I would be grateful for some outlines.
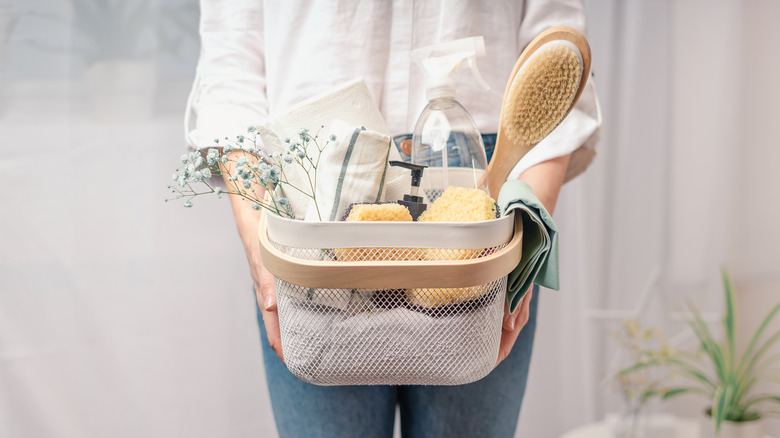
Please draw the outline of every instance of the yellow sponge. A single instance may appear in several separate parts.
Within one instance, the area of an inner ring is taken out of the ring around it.
[[[411,289],[406,291],[406,297],[408,302],[413,305],[427,308],[431,308],[448,305],[457,304],[466,301],[480,298],[489,291],[488,284],[478,286],[463,288],[425,288]]]
[[[421,222],[465,222],[495,219],[496,215],[495,203],[485,191],[479,189],[450,186],[446,189],[418,219]]]
[[[395,203],[383,203],[379,204],[354,204],[351,206],[345,221],[412,221],[411,215],[405,206]],[[338,260],[343,261],[384,261],[415,260],[414,253],[418,251],[406,248],[389,248],[334,248],[334,252]]]
[[[380,204],[353,204],[350,209],[345,221],[412,221],[411,215],[406,207],[397,203],[384,203]]]
[[[496,209],[494,201],[483,190],[470,188],[456,187],[448,187],[417,220],[423,222],[467,222],[496,219]],[[458,303],[478,298],[485,294],[488,290],[484,285],[470,288],[432,288],[407,290],[406,296],[409,303],[418,306],[429,308]],[[477,258],[483,249],[427,249],[423,257],[427,260],[461,260]]]

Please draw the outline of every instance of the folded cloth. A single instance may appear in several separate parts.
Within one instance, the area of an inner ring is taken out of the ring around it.
[[[507,215],[513,211],[522,216],[523,226],[522,253],[521,259],[517,266],[508,276],[507,293],[507,300],[510,312],[515,310],[526,293],[534,283],[555,290],[559,290],[559,265],[557,228],[552,218],[533,192],[531,188],[527,183],[517,180],[510,180],[503,185],[500,191],[497,202],[499,208],[502,215]]]
[[[274,152],[285,153],[289,145],[281,139],[294,138],[301,129],[307,129],[311,135],[319,134],[321,139],[327,139],[327,134],[333,131],[332,122],[337,119],[353,126],[363,126],[368,131],[387,134],[387,126],[372,95],[363,79],[358,78],[330,90],[322,94],[305,100],[272,116],[262,125],[256,127],[265,149],[269,155]],[[285,194],[296,218],[302,218],[306,215],[310,200],[309,196],[294,190],[286,190]],[[287,177],[290,183],[296,187],[308,187],[308,177],[300,166],[289,166]],[[310,144],[310,156],[317,156],[313,149],[316,145]],[[393,169],[393,176],[402,170]],[[386,154],[381,157],[386,159]]]
[[[317,174],[316,201],[311,200],[305,216],[306,221],[340,221],[351,203],[375,203],[380,202],[387,168],[387,159],[390,147],[390,137],[382,133],[367,130],[363,127],[339,120],[333,120],[330,132],[336,140],[324,150],[318,165]]]

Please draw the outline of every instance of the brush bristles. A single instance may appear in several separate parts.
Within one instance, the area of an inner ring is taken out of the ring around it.
[[[545,50],[529,60],[513,83],[506,99],[502,123],[505,134],[515,143],[536,144],[549,134],[562,120],[567,113],[572,100],[578,89],[582,68],[577,55],[572,49],[562,46],[555,46]]]

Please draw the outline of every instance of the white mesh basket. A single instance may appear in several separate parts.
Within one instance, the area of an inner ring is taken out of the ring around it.
[[[476,381],[491,371],[497,360],[506,290],[506,276],[520,261],[523,223],[510,216],[488,221],[463,223],[377,222],[305,222],[286,219],[263,212],[260,224],[261,257],[268,270],[275,275],[281,340],[286,365],[294,375],[307,382],[322,385],[402,384],[407,385],[457,385]]]

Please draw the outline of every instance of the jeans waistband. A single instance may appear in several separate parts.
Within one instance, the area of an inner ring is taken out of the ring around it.
[[[483,141],[488,162],[489,162],[492,157],[497,137],[497,133],[489,133],[485,134],[481,134]],[[412,140],[412,134],[402,134],[393,137],[393,142],[396,147],[401,155],[404,161],[410,161],[411,157],[403,152],[401,148],[401,142],[405,140]]]

